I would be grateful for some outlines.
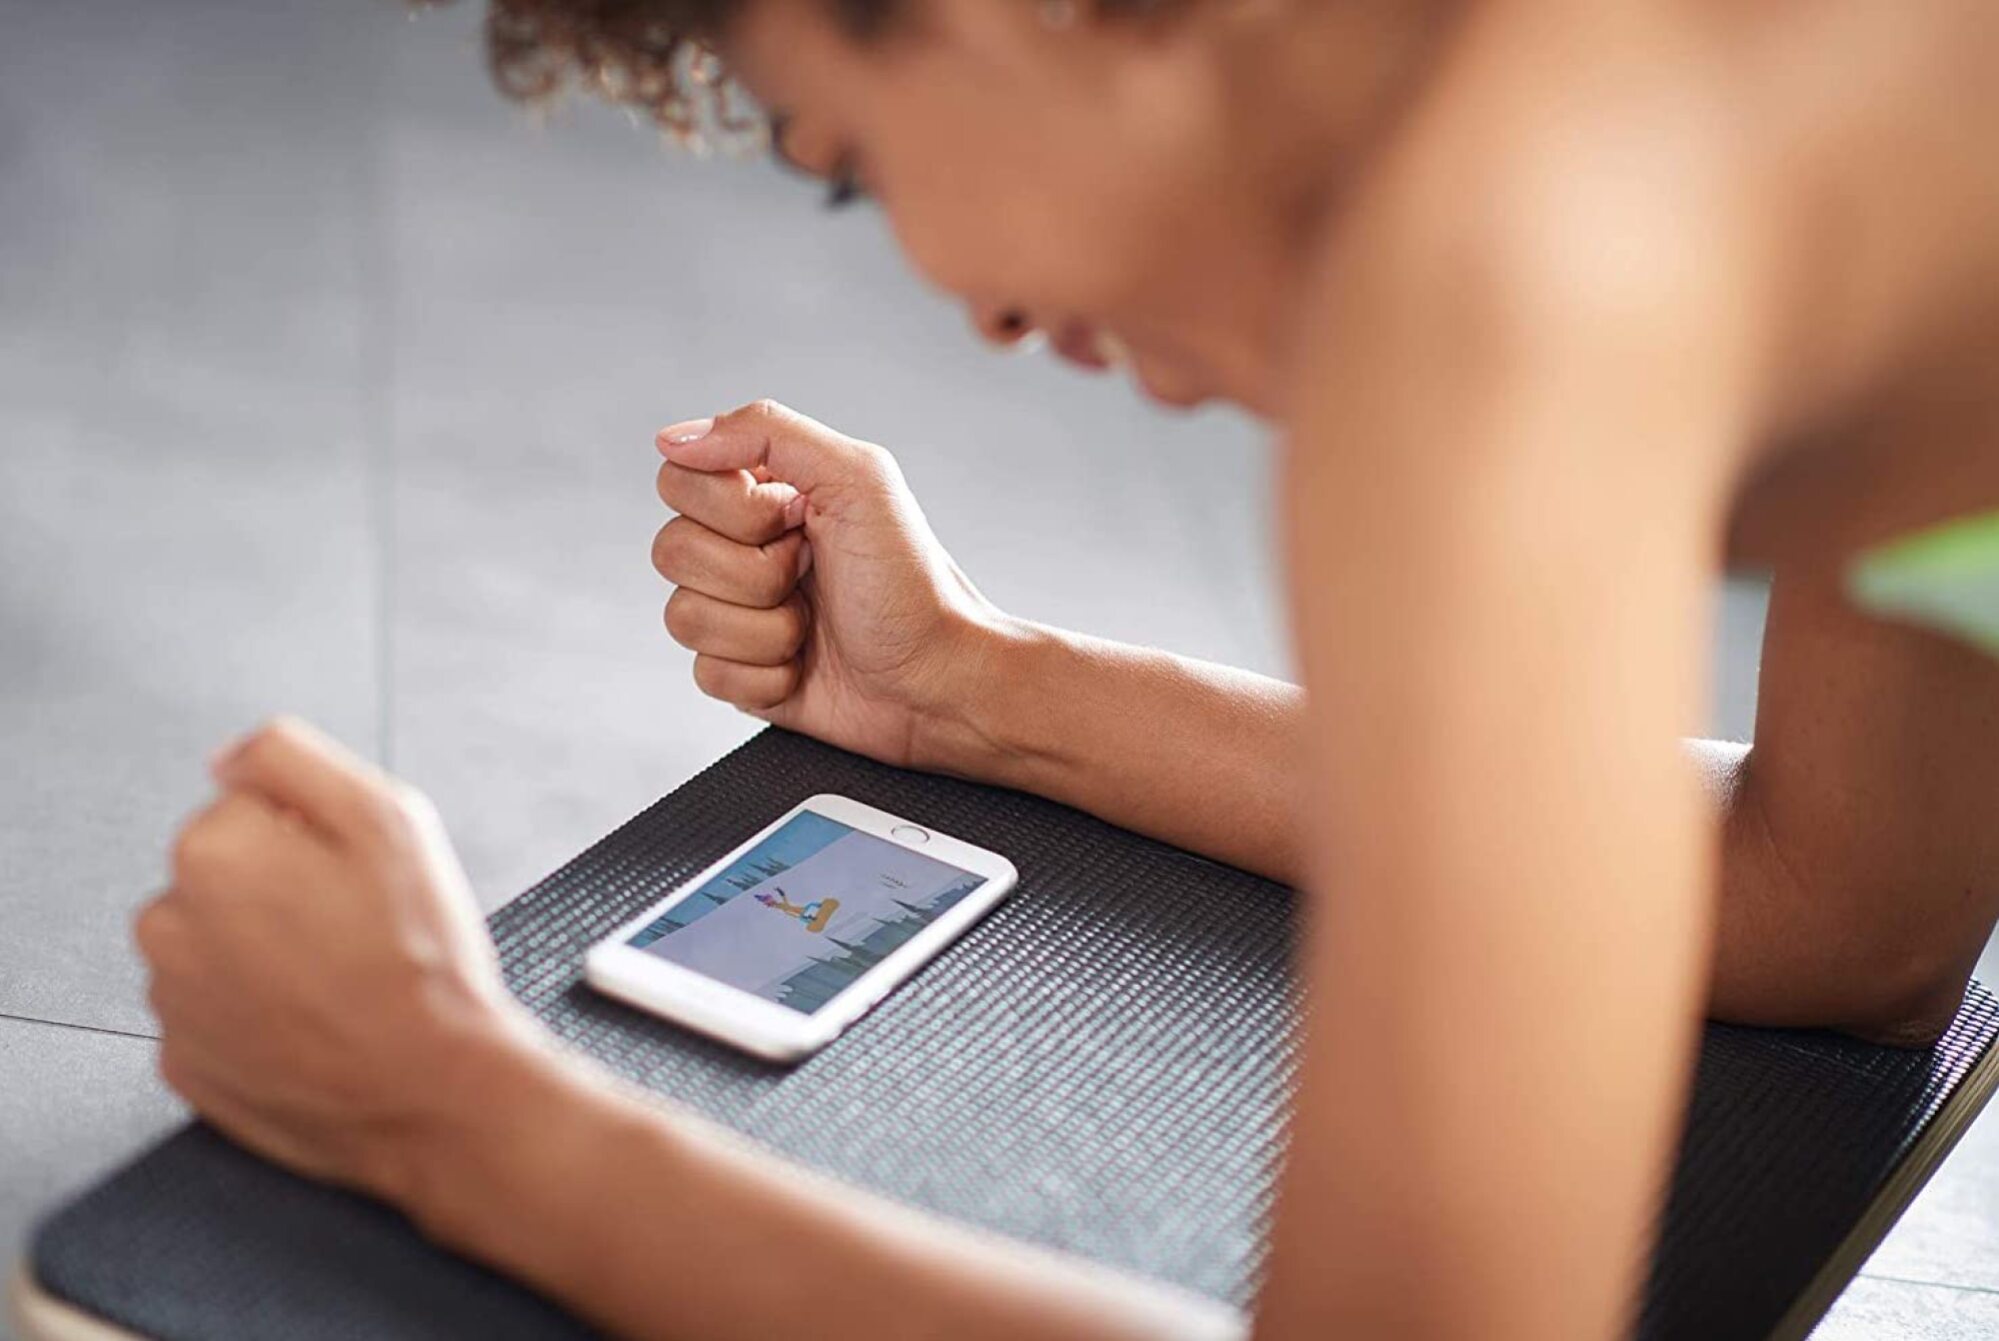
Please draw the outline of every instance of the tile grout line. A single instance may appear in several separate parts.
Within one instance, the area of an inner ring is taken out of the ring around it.
[[[1927,1280],[1869,1272],[1860,1272],[1856,1278],[1874,1281],[1923,1288],[1935,1289],[1994,1296],[1999,1296],[1999,1287],[1967,1284],[1958,1284],[1945,1281]]]
[[[158,1043],[156,1035],[60,1020],[55,1020],[10,1012],[0,1011],[0,1020],[24,1023],[58,1029],[73,1030]]]
[[[395,583],[398,570],[393,393],[396,310],[388,165],[387,75],[394,64],[392,49],[387,60],[377,63],[372,133],[365,137],[358,167],[363,197],[370,202],[369,223],[358,230],[357,252],[367,294],[361,355],[362,374],[366,380],[365,415],[367,488],[373,565],[375,728],[377,757],[385,770],[394,770]]]

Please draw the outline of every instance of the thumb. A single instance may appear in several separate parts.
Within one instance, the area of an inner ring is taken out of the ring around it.
[[[688,421],[660,430],[656,440],[660,453],[674,464],[698,471],[763,470],[771,480],[789,484],[805,494],[880,476],[885,450],[849,437],[771,400],[759,400],[714,418]]]

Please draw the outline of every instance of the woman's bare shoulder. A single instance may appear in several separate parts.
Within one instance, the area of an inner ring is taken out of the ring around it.
[[[1999,158],[1964,125],[1999,125],[1999,50],[1978,61],[1952,51],[1966,41],[1951,21],[1962,2],[1913,18],[1904,7],[1833,5],[1805,17],[1744,19],[1724,6],[1671,3],[1626,7],[1502,1],[1476,10],[1447,50],[1403,127],[1323,237],[1320,276],[1295,365],[1302,383],[1401,332],[1505,364],[1529,356],[1658,361],[1657,373],[1691,377],[1741,408],[1739,451],[1764,451],[1870,382],[1909,365],[1911,352],[1983,305],[1999,312]],[[1983,120],[1962,115],[1979,99],[1992,105]]]
[[[1336,438],[1353,400],[1404,385],[1410,395],[1502,396],[1515,403],[1524,386],[1603,403],[1607,416],[1652,414],[1654,398],[1672,392],[1675,418],[1698,412],[1697,436],[1722,452],[1745,436],[1744,409],[1759,398],[1778,310],[1768,185],[1757,178],[1733,136],[1715,75],[1684,32],[1662,24],[1591,19],[1568,5],[1498,4],[1478,13],[1450,47],[1406,123],[1324,235],[1294,361],[1293,436]],[[1441,434],[1424,451],[1456,451]]]

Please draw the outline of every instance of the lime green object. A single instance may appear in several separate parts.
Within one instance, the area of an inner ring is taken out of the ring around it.
[[[1952,521],[1882,545],[1862,555],[1848,572],[1848,593],[1858,605],[1875,613],[1911,622],[1964,639],[1999,657],[1999,511]]]

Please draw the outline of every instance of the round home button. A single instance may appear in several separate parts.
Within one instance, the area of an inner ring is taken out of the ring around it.
[[[892,836],[904,842],[920,844],[929,842],[930,835],[926,830],[912,825],[905,825],[894,826],[891,831]]]

